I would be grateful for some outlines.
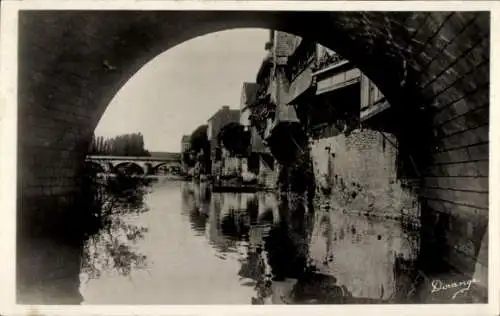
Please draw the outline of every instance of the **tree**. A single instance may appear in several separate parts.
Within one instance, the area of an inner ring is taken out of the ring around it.
[[[224,146],[232,155],[236,155],[238,156],[247,154],[250,143],[250,132],[246,131],[243,125],[235,122],[232,122],[225,125],[221,130],[218,136],[218,142]]]
[[[211,162],[210,157],[210,143],[207,135],[208,125],[201,125],[196,128],[193,132],[190,137],[190,141],[191,151],[197,159],[203,166],[203,170],[207,171],[210,170],[210,166]]]
[[[187,166],[190,167],[194,167],[195,163],[195,160],[193,156],[192,152],[186,151],[187,152],[183,152],[181,155],[182,162]]]
[[[135,133],[133,134],[129,134],[119,135],[114,137],[110,139],[105,139],[101,136],[96,137],[94,134],[92,142],[89,149],[90,154],[108,155],[123,156],[150,156],[149,152],[144,148],[144,141],[142,133]]]
[[[207,134],[208,126],[209,125],[201,125],[195,129],[191,135],[190,140],[190,142],[191,150],[197,153],[210,147],[210,143],[209,143]]]

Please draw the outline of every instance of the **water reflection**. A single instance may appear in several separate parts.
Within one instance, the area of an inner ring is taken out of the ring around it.
[[[211,195],[209,184],[203,183],[197,185],[193,185],[188,182],[182,182],[182,211],[189,215],[193,230],[200,235],[204,235],[209,214],[209,210]]]
[[[313,212],[302,197],[287,195],[278,196],[273,193],[200,193],[209,191],[208,187],[200,188],[195,184],[187,183],[182,187],[184,208],[194,210],[195,216],[190,215],[193,229],[199,233],[206,232],[206,237],[221,258],[226,258],[231,253],[237,253],[241,267],[238,272],[242,286],[253,287],[255,295],[250,300],[252,304],[292,304],[373,303],[406,302],[414,281],[413,264],[417,254],[418,240],[416,232],[406,231],[396,222],[381,221],[344,214],[317,206],[318,211]]]
[[[425,283],[415,267],[417,252],[421,247],[418,233],[396,221],[385,221],[343,213],[324,207],[320,198],[314,208],[308,207],[300,196],[265,193],[211,193],[209,185],[170,181],[153,185],[133,179],[122,178],[91,185],[88,193],[95,194],[91,204],[80,205],[85,214],[74,227],[84,228],[85,242],[79,239],[73,244],[60,236],[72,230],[68,228],[54,237],[23,239],[18,264],[18,300],[24,303],[32,303],[139,304],[303,304],[348,303],[390,303],[425,302],[435,300],[434,296],[429,299],[430,285]],[[58,233],[56,229],[44,230]],[[441,301],[449,302],[449,296]]]
[[[129,276],[134,270],[147,268],[147,257],[139,251],[138,247],[134,246],[138,240],[142,240],[149,229],[137,223],[133,220],[149,210],[144,201],[144,197],[148,192],[148,186],[151,181],[145,179],[122,176],[101,179],[93,178],[93,184],[86,186],[93,191],[95,207],[89,211],[85,234],[86,238],[83,251],[80,277],[83,287],[88,280],[100,278],[102,274],[112,275]]]

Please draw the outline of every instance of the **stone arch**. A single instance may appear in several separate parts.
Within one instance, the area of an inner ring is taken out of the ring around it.
[[[180,163],[176,162],[162,162],[153,166],[151,170],[152,170],[152,174],[157,174],[159,169],[162,167],[166,167],[169,168],[174,167],[178,168],[179,172],[182,171],[182,166]]]
[[[70,99],[76,94],[83,103],[82,96],[75,90],[83,84],[94,92],[87,97],[95,105],[77,131],[75,136],[79,142],[86,143],[88,135],[95,127],[110,100],[127,80],[143,65],[162,52],[191,38],[212,32],[239,27],[270,27],[313,39],[333,49],[352,61],[369,77],[374,81],[393,105],[400,109],[399,116],[410,118],[418,117],[420,124],[432,124],[433,115],[426,112],[441,112],[443,106],[456,114],[458,105],[452,102],[468,101],[468,91],[482,89],[471,102],[481,106],[487,93],[488,73],[489,13],[400,12],[396,13],[366,12],[306,12],[209,12],[172,12],[167,20],[164,12],[98,12],[81,15],[66,14],[52,17],[46,14],[21,14],[21,30],[34,30],[24,34],[28,42],[38,42],[42,37],[44,42],[58,43],[65,41],[65,50],[57,51],[58,55],[70,57],[76,51],[85,56],[80,67],[64,73],[64,65],[50,60],[51,52],[46,45],[21,46],[21,50],[24,54],[38,57],[27,62],[24,68],[34,72],[42,64],[52,67],[69,78],[62,81],[58,90],[42,85],[33,91],[33,98],[49,89],[49,98]],[[61,31],[37,36],[45,29],[41,26],[48,22]],[[196,14],[196,23],[187,26],[170,22],[188,20]],[[79,24],[91,25],[87,32],[79,34]],[[63,31],[75,33],[74,41],[62,36]],[[38,76],[50,78],[50,74],[40,71]],[[53,101],[38,96],[42,104]],[[429,132],[440,133],[442,128],[437,127],[435,131],[428,127]],[[98,51],[88,52],[89,46],[96,47]],[[113,21],[113,26],[105,25],[104,21]],[[90,72],[101,75],[89,77]],[[459,59],[462,57],[474,57],[469,59]],[[451,113],[441,114],[440,118]]]
[[[441,222],[443,241],[449,244],[466,237],[472,246],[446,253],[447,260],[455,265],[464,254],[475,262],[488,221],[489,77],[490,13],[486,12],[273,12],[264,11],[130,12],[44,13],[24,12],[19,13],[19,61],[19,122],[32,122],[19,128],[20,149],[19,166],[20,195],[23,200],[43,198],[44,192],[53,192],[54,198],[78,191],[77,175],[81,171],[83,154],[88,147],[92,133],[109,102],[127,80],[152,58],[172,47],[197,36],[226,29],[249,27],[271,28],[284,31],[317,41],[349,59],[375,83],[395,109],[394,120],[409,147],[404,149],[416,155],[416,180],[422,184],[421,196],[426,230],[432,234],[434,223]],[[471,264],[458,268],[465,273],[470,273]],[[53,177],[54,170],[61,170],[63,177]],[[488,258],[478,258],[485,266]],[[468,222],[474,223],[469,230]],[[50,131],[45,126],[54,126]]]
[[[114,166],[111,162],[107,162],[105,163],[106,169],[106,171],[110,173],[114,173]]]
[[[150,175],[153,174],[153,164],[149,162],[145,162],[147,163],[144,163],[144,167],[145,173],[146,175]]]
[[[122,171],[126,173],[126,174],[130,174],[137,175],[135,174],[141,175],[145,175],[147,170],[145,170],[145,168],[138,164],[134,162],[119,162],[114,168],[116,173]]]
[[[20,14],[24,26],[42,25],[49,21],[62,30],[81,23],[90,23],[93,27],[88,35],[92,38],[82,40],[87,42],[98,43],[107,38],[112,39],[110,43],[103,45],[99,55],[95,54],[85,61],[92,69],[107,75],[102,79],[113,84],[109,93],[98,93],[100,110],[92,115],[100,116],[111,99],[125,82],[143,65],[162,52],[180,43],[200,35],[227,29],[247,27],[275,28],[315,40],[334,49],[354,62],[388,95],[399,94],[391,85],[403,87],[410,83],[410,78],[423,68],[416,61],[415,51],[423,51],[421,37],[431,37],[436,30],[413,30],[414,27],[422,26],[429,19],[436,23],[442,22],[449,16],[438,13],[431,17],[429,13],[412,14],[408,13],[321,13],[317,12],[301,13],[275,13],[265,12],[196,12],[196,23],[187,28],[180,22],[178,30],[163,18],[166,13],[156,12],[131,13],[95,12],[85,17],[68,14],[55,18],[31,13],[28,19],[25,14]],[[170,15],[175,20],[189,20],[195,13],[180,12]],[[381,75],[379,69],[383,66],[394,66],[391,72]],[[56,33],[45,41],[61,41],[60,34]],[[104,28],[102,20],[114,21],[113,27]],[[331,25],[326,35],[317,31]],[[380,59],[383,65],[373,65],[372,59]],[[312,26],[310,30],[299,26],[305,22]],[[136,41],[136,46],[129,46],[126,41]],[[77,45],[86,44],[75,40],[72,44]],[[105,61],[99,56],[108,56]],[[425,33],[418,38],[418,33]],[[405,27],[402,22],[410,24]],[[300,20],[303,23],[292,23]]]
[[[106,173],[106,169],[105,164],[98,162],[90,161],[86,161],[86,167],[94,172],[99,173]]]

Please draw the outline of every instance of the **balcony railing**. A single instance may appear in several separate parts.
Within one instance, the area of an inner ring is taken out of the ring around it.
[[[326,68],[342,62],[346,62],[347,60],[340,55],[335,53],[336,54],[330,54],[326,52],[324,52],[324,53],[317,61],[313,67],[313,72],[316,72]]]
[[[306,68],[310,66],[316,56],[316,43],[308,42],[303,41],[300,45],[296,50],[293,55],[288,58],[288,65],[287,76],[290,82],[297,78]]]

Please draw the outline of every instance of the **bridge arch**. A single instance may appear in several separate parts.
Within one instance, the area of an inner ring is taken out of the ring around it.
[[[147,163],[144,163],[144,166],[145,174],[148,175],[154,174],[153,165],[153,164],[149,162],[145,162]]]
[[[86,170],[91,170],[91,172],[100,173],[106,173],[106,168],[103,164],[96,162],[90,161],[86,161],[86,168],[89,168]]]
[[[95,102],[84,125],[86,134],[78,135],[85,139],[95,128],[110,101],[124,84],[144,65],[156,56],[174,46],[198,36],[223,30],[239,28],[273,28],[315,40],[339,53],[356,64],[381,90],[393,105],[407,109],[411,108],[410,103],[415,103],[419,107],[441,107],[437,93],[448,87],[458,95],[461,91],[482,87],[488,82],[488,67],[473,69],[489,59],[489,13],[400,12],[396,13],[368,12],[250,12],[246,11],[192,12],[109,12],[91,12],[86,15],[67,14],[61,15],[21,13],[21,30],[29,42],[57,43],[68,40],[62,33],[69,32],[84,38],[80,41],[74,40],[56,54],[63,56],[72,56],[76,47],[80,49],[78,54],[84,55],[91,43],[97,52],[80,61],[80,66],[65,74],[71,81],[60,83],[67,89],[60,89],[49,95],[71,99],[79,84],[88,83],[86,89],[95,88],[94,93],[86,98]],[[43,63],[61,71],[62,65],[50,61],[51,50],[45,47],[24,45],[21,50],[25,53],[39,58],[27,63],[26,69],[33,71]],[[39,27],[48,23],[62,31],[47,34]],[[78,25],[91,24],[93,28],[91,34],[80,34]],[[467,80],[456,82],[451,79],[461,79],[460,74],[468,76]],[[451,38],[448,43],[441,43],[444,34]],[[459,60],[465,56],[477,58],[471,61]],[[101,76],[89,78],[90,71],[94,71]],[[187,26],[181,21],[197,20]],[[50,77],[50,73],[41,72],[40,75]],[[33,93],[42,93],[44,86]],[[470,40],[462,45],[458,40]],[[436,49],[436,43],[446,46]],[[112,27],[103,21],[112,21]],[[78,79],[70,76],[83,75]]]
[[[152,174],[158,174],[158,171],[162,168],[168,168],[166,169],[176,168],[180,173],[182,170],[182,164],[178,162],[162,162],[152,166]],[[168,170],[169,173],[172,170]]]
[[[109,173],[113,173],[115,172],[115,168],[113,164],[111,162],[107,162],[103,164],[106,166],[106,171]]]
[[[114,168],[114,169],[116,173],[121,172],[123,172],[127,174],[138,175],[146,175],[147,171],[145,168],[138,164],[134,162],[122,162],[117,164]]]
[[[19,16],[19,60],[19,122],[30,122],[29,126],[19,124],[19,164],[20,197],[36,206],[47,191],[53,193],[54,204],[61,205],[65,194],[71,195],[79,189],[78,175],[83,166],[83,157],[90,142],[92,133],[110,101],[123,85],[147,62],[167,49],[200,35],[233,28],[272,28],[317,41],[349,59],[377,85],[396,111],[395,122],[422,157],[417,163],[421,172],[417,178],[423,183],[422,204],[427,222],[455,228],[446,230],[443,238],[450,242],[465,232],[470,237],[472,247],[463,251],[476,262],[478,250],[485,244],[480,241],[487,230],[488,211],[489,75],[490,15],[486,12],[269,12],[265,11],[129,12],[111,12],[45,13],[21,12]],[[450,255],[450,261],[459,257],[458,251]],[[469,273],[471,268],[468,263],[461,271]],[[24,207],[21,212],[37,213]],[[479,258],[485,265],[488,258]],[[467,221],[474,222],[470,230]],[[426,229],[433,231],[430,223]]]

